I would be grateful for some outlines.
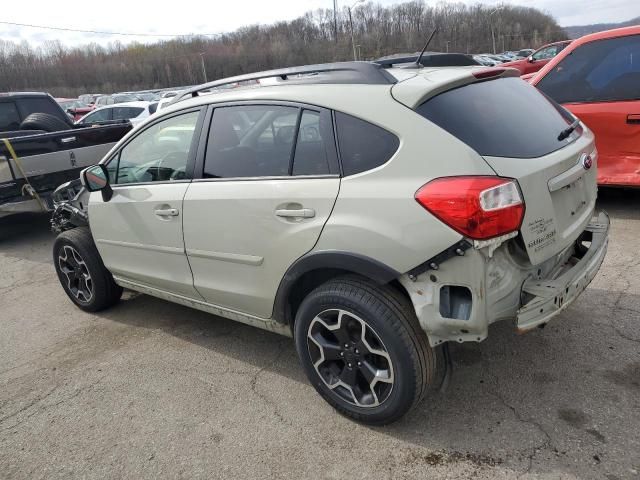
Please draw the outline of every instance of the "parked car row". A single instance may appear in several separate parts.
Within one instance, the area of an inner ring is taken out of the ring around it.
[[[162,90],[154,90],[131,92],[124,92],[112,94],[84,94],[79,96],[78,99],[60,98],[55,99],[75,122],[79,120],[90,112],[101,107],[126,103],[143,101],[153,103],[161,102],[159,107],[161,108],[170,102],[170,98],[176,95],[184,89],[166,89]]]
[[[499,65],[516,69],[523,75],[534,73],[541,69],[548,62],[562,51],[572,41],[568,40],[552,43],[544,46],[535,51],[531,49],[526,49],[515,52],[505,52],[499,55],[491,54],[481,54],[473,55],[473,58],[481,64],[487,66],[497,66]]]

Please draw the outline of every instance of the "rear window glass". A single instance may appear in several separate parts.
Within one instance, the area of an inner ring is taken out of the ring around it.
[[[484,156],[523,158],[531,158],[546,155],[566,145],[567,140],[558,141],[558,136],[573,121],[573,117],[565,110],[526,82],[518,78],[503,78],[472,84],[445,92],[427,101],[417,108],[417,112],[459,139]],[[571,139],[582,131],[579,127]]]
[[[23,98],[18,101],[18,105],[25,117],[32,113],[44,113],[52,115],[58,118],[61,118],[62,114],[60,107],[55,102],[49,98]]]
[[[387,162],[399,148],[399,139],[393,134],[375,125],[343,113],[335,112],[337,134],[343,169],[344,176],[352,175],[375,168]]]
[[[18,112],[14,103],[12,102],[0,102],[0,131],[18,130],[21,122]]]
[[[640,100],[640,35],[629,36],[596,41],[580,46],[561,61],[538,83],[537,87],[559,103],[581,103],[611,101]]]

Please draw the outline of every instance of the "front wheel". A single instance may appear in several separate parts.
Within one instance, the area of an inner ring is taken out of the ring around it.
[[[324,399],[341,413],[363,423],[378,425],[389,423],[398,419],[420,401],[430,385],[437,383],[436,353],[429,345],[425,333],[421,330],[410,303],[390,286],[381,287],[358,277],[346,276],[325,283],[309,294],[302,303],[296,315],[294,333],[297,351],[306,374],[313,386]]]
[[[124,290],[115,283],[111,274],[105,267],[92,239],[89,229],[83,227],[65,231],[58,235],[54,243],[53,258],[55,269],[63,289],[70,299],[80,308],[86,311],[95,312],[109,307],[118,302]]]

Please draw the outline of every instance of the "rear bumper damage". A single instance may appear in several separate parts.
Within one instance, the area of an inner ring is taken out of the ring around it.
[[[610,221],[606,213],[602,212],[597,216],[593,218],[585,230],[591,239],[588,248],[579,259],[575,254],[566,262],[573,265],[565,271],[560,270],[558,278],[551,278],[539,279],[531,278],[525,281],[522,290],[525,296],[534,296],[518,310],[517,319],[517,327],[519,332],[524,332],[546,323],[565,309],[584,291],[596,275],[600,268],[607,252]],[[576,259],[578,263],[572,264]]]
[[[608,243],[609,217],[603,212],[594,215],[578,239],[558,254],[538,265],[532,265],[523,249],[519,248],[516,239],[505,239],[498,243],[486,245],[479,244],[450,258],[433,268],[416,275],[410,271],[399,279],[409,293],[421,326],[428,336],[432,347],[448,341],[464,342],[471,341],[478,342],[487,338],[489,325],[497,321],[506,320],[514,321],[517,331],[524,332],[546,323],[565,309],[581,294],[596,275],[605,257]]]

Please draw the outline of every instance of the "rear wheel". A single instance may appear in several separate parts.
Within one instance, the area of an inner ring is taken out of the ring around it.
[[[348,276],[329,281],[310,293],[302,303],[296,316],[294,333],[298,354],[309,380],[324,399],[340,412],[363,423],[378,425],[392,422],[398,419],[420,401],[430,385],[436,383],[437,368],[435,351],[429,346],[426,336],[419,326],[411,305],[403,296],[389,286],[381,287],[358,277]]]
[[[111,274],[104,265],[96,248],[88,228],[77,228],[61,233],[56,239],[53,250],[54,265],[61,284],[65,292],[74,303],[83,310],[93,312],[105,309],[118,302],[122,294],[122,288],[115,283]]]

